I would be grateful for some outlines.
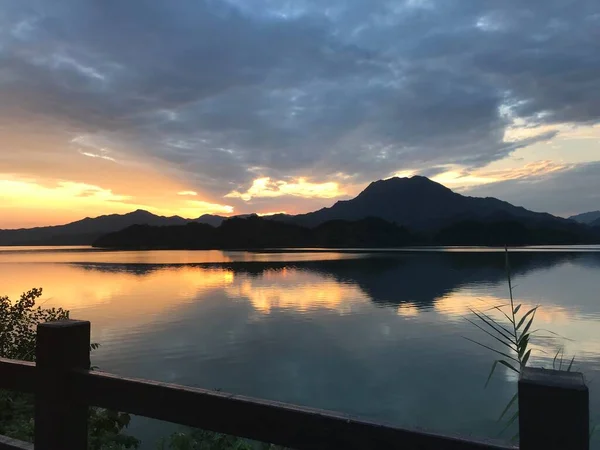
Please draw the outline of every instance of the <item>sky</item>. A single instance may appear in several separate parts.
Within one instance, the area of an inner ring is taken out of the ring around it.
[[[600,208],[600,2],[593,0],[135,0],[0,0],[0,229],[58,224],[86,217],[145,209],[157,214],[196,217],[206,213],[226,215],[247,213],[308,212],[356,195],[375,179],[422,174],[466,195],[497,197],[528,208],[564,216]]]

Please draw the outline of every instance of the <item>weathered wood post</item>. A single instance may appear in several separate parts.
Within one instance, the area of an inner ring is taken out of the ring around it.
[[[589,450],[589,392],[581,373],[541,369],[537,368],[526,368],[522,371],[519,383],[519,429],[520,450],[535,450],[539,449],[550,450]]]
[[[36,356],[37,388],[35,395],[35,431],[34,436],[35,450],[83,450],[87,449],[87,436],[88,406],[79,402],[71,393],[68,372],[73,369],[90,369],[90,321],[63,320],[38,325],[37,330]]]

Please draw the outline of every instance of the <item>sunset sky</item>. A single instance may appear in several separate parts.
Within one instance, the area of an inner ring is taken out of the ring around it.
[[[355,195],[371,181],[392,176],[425,175],[467,195],[494,196],[528,208],[563,215],[600,209],[600,2],[596,0],[148,0],[60,0],[54,1],[2,0],[0,18],[0,229],[55,224],[107,213],[123,213],[142,208],[158,214],[197,217],[207,212],[226,215],[246,213],[307,212]]]

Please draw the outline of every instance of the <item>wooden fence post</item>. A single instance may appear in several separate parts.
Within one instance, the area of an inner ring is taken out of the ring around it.
[[[522,371],[519,383],[519,432],[520,450],[535,450],[539,449],[550,450],[589,450],[589,393],[582,374],[575,372],[558,371],[535,368],[526,368]]]
[[[68,376],[68,372],[73,369],[90,369],[90,321],[63,320],[38,325],[37,330],[36,357],[36,371],[37,375],[35,399],[35,450],[87,450],[87,436],[88,406],[79,402],[72,394]]]

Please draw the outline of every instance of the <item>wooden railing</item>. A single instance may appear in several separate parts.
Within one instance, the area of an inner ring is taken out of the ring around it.
[[[0,359],[0,388],[35,393],[35,450],[82,450],[87,448],[87,419],[89,406],[97,406],[213,431],[280,445],[299,450],[361,450],[365,449],[448,450],[506,450],[514,447],[399,428],[354,418],[341,414],[208,390],[122,377],[90,370],[90,322],[68,320],[38,325],[37,334],[36,363]],[[519,382],[520,446],[521,450],[556,449],[587,450],[589,446],[588,433],[588,391],[581,374],[527,369]],[[33,449],[33,445],[0,437],[0,449]]]

